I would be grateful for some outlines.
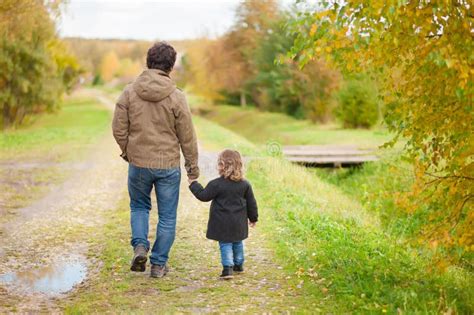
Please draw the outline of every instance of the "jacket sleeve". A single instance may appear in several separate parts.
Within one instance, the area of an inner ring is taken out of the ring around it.
[[[122,152],[121,157],[128,161],[126,154],[127,146],[128,142],[129,128],[129,121],[128,110],[129,106],[128,93],[126,89],[120,96],[116,104],[112,125],[113,135]]]
[[[205,202],[210,201],[216,197],[217,193],[217,186],[216,188],[212,181],[207,184],[206,188],[204,188],[201,184],[196,181],[189,186],[189,187],[194,196],[199,200]]]
[[[253,192],[252,187],[249,182],[245,195],[246,200],[247,204],[247,215],[250,222],[257,222],[258,220],[258,208],[256,200]]]
[[[199,177],[198,156],[198,152],[197,141],[189,107],[183,94],[181,92],[178,100],[178,104],[175,115],[176,119],[176,130],[185,161],[185,167],[189,179],[196,179]]]

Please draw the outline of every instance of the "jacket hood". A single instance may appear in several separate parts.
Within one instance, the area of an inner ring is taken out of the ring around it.
[[[155,102],[160,101],[164,99],[170,95],[176,88],[174,84],[167,73],[161,70],[153,69],[149,69],[142,72],[133,83],[133,87],[134,91],[138,94],[140,98],[146,101],[150,101]]]

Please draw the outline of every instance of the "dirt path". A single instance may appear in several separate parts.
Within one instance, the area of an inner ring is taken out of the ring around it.
[[[118,197],[124,193],[125,185],[126,164],[117,158],[119,153],[111,135],[107,133],[92,150],[88,158],[82,162],[80,168],[75,168],[70,177],[60,185],[53,187],[46,196],[26,207],[18,210],[15,216],[0,227],[0,297],[0,313],[11,311],[27,312],[32,311],[57,311],[55,300],[62,297],[61,292],[67,289],[67,285],[75,276],[80,283],[82,277],[95,272],[92,270],[86,271],[91,263],[86,257],[91,233],[99,229],[104,221],[103,215],[107,209],[114,209],[117,205]]]
[[[284,313],[296,310],[302,297],[299,290],[288,281],[289,277],[275,262],[273,253],[268,248],[266,238],[259,229],[252,230],[246,243],[246,272],[231,281],[218,281],[220,269],[218,245],[204,238],[209,205],[197,201],[189,192],[183,175],[176,239],[171,255],[170,263],[172,270],[168,276],[161,280],[150,279],[148,273],[131,273],[128,266],[131,252],[128,242],[129,233],[128,206],[116,209],[126,190],[126,165],[118,157],[118,149],[108,133],[87,160],[88,167],[76,171],[73,176],[42,199],[21,210],[18,216],[1,227],[0,275],[7,275],[0,284],[0,313],[15,311],[26,312],[61,312],[65,306],[92,312],[154,312],[207,313],[211,312]],[[113,272],[100,273],[100,255],[90,255],[101,248],[93,239],[102,233],[102,226],[111,220],[105,216],[113,210],[125,214],[116,226],[121,239],[117,239],[118,249],[107,258],[115,261],[117,265]],[[37,292],[27,289],[38,285],[38,279],[45,283],[63,280],[69,276],[86,280],[68,294],[59,294],[53,290],[46,292]],[[206,179],[215,177],[215,153],[201,151],[200,165]],[[155,234],[156,214],[156,204],[154,200],[150,235],[152,241]],[[100,96],[99,100],[112,106],[106,97]],[[8,284],[9,280],[16,285]]]
[[[129,211],[128,202],[124,201],[114,213],[116,214],[104,235],[104,244],[100,249],[105,266],[100,274],[89,281],[87,285],[72,293],[64,305],[71,313],[103,312],[108,313],[177,313],[182,314],[211,313],[304,313],[311,297],[305,296],[292,279],[294,275],[289,275],[275,262],[274,253],[269,249],[266,237],[258,227],[250,231],[250,237],[245,242],[246,261],[245,266],[246,272],[230,281],[223,281],[218,278],[221,268],[217,243],[206,239],[205,234],[209,208],[209,204],[200,202],[193,197],[183,176],[178,214],[177,236],[170,255],[170,272],[164,279],[153,279],[149,277],[149,265],[145,273],[134,273],[129,271],[129,264],[132,253],[129,243]],[[203,174],[202,182],[215,176],[215,153],[200,150],[200,164]],[[157,224],[156,203],[154,199],[150,219],[150,240],[153,242]]]
[[[169,293],[164,294],[171,310],[188,313],[279,313],[294,312],[298,307],[299,290],[288,282],[289,277],[275,261],[273,252],[268,248],[266,237],[258,227],[250,230],[249,238],[245,242],[245,273],[237,276],[231,281],[223,281],[218,279],[221,269],[219,251],[217,242],[206,240],[205,233],[209,208],[209,204],[200,202],[194,198],[188,190],[187,183],[183,181],[178,223],[178,235],[173,252],[171,263],[175,270],[167,281],[178,279],[183,282],[178,285]],[[206,179],[213,179],[217,174],[215,166],[217,154],[200,150],[200,166],[202,173]],[[193,303],[182,303],[187,300]]]

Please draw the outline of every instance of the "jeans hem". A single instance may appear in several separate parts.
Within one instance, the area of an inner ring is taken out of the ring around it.
[[[163,266],[167,264],[167,261],[163,262],[159,262],[153,259],[153,261],[150,256],[150,263],[153,265],[158,265]]]
[[[143,242],[139,242],[134,245],[132,245],[132,246],[135,251],[136,247],[140,246],[144,246],[147,251],[149,251],[150,248],[148,244]]]

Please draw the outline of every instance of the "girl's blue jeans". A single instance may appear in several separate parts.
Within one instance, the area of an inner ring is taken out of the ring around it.
[[[221,255],[221,262],[224,267],[231,267],[235,265],[243,265],[244,261],[244,251],[243,240],[238,242],[230,242],[232,243],[219,242],[219,244]]]

